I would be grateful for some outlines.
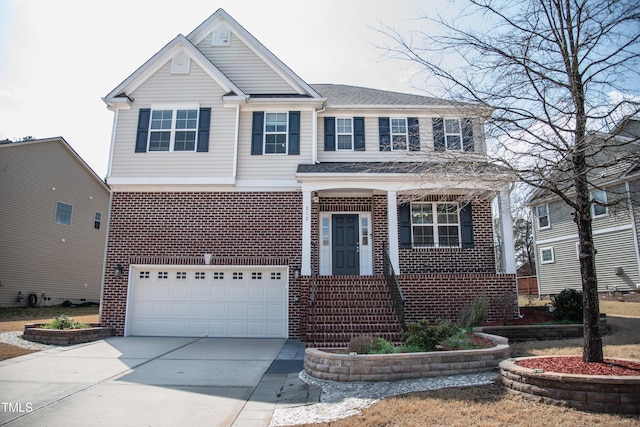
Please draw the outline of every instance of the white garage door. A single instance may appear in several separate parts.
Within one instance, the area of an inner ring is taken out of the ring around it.
[[[288,334],[287,283],[287,267],[267,267],[155,266],[136,266],[132,268],[125,335],[152,336],[222,337],[263,337],[286,338]]]

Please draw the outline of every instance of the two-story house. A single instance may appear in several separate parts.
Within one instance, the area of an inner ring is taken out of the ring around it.
[[[595,133],[589,136],[594,153],[589,156],[589,163],[596,166],[589,172],[592,185],[591,197],[594,202],[591,207],[594,244],[596,251],[596,266],[599,292],[626,292],[640,290],[640,179],[639,154],[640,118],[632,117],[624,120],[611,134]],[[579,247],[577,230],[572,210],[567,204],[548,192],[540,190],[533,194],[530,200],[534,221],[534,236],[539,295],[555,295],[567,288],[582,290],[579,263]]]
[[[41,306],[56,305],[68,301],[74,303],[99,302],[101,294],[110,192],[108,187],[62,137],[0,143],[0,306]]]
[[[399,319],[453,319],[463,306],[484,290],[495,299],[516,291],[507,174],[485,163],[483,120],[491,111],[446,100],[344,85],[308,85],[221,8],[185,37],[180,34],[105,97],[104,102],[115,113],[108,180],[113,190],[101,321],[123,335],[292,337],[325,342],[342,342],[358,332],[398,333]],[[507,273],[497,272],[492,207],[498,206],[504,223]],[[397,311],[393,311],[385,277],[394,285]],[[495,318],[500,309],[493,303],[489,314]]]

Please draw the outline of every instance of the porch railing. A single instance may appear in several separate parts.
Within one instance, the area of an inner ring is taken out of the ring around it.
[[[401,290],[392,264],[386,246],[383,246],[383,253],[384,273],[387,285],[394,309],[398,318],[398,320],[403,329],[405,328],[405,300]]]

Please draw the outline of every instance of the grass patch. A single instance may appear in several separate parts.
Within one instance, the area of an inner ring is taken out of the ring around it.
[[[0,308],[0,321],[31,320],[48,320],[64,314],[75,316],[96,315],[99,313],[99,306],[80,306],[72,307],[68,306],[56,305],[57,306],[37,307],[12,307]]]

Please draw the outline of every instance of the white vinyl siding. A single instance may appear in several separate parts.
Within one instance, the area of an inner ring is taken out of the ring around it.
[[[251,155],[251,141],[252,111],[243,111],[240,115],[240,125],[238,171],[237,178],[240,186],[245,184],[239,181],[261,182],[265,186],[270,181],[286,181],[298,187],[295,177],[298,165],[311,162],[312,154],[311,150],[312,116],[311,111],[300,111],[300,155]],[[283,112],[282,108],[265,113],[278,112]],[[298,111],[293,106],[289,111]]]
[[[241,42],[232,32],[229,46],[211,46],[211,35],[205,37],[196,47],[241,90],[249,94],[293,94],[298,93],[292,87],[248,47]]]
[[[26,298],[30,293],[35,293],[40,304],[42,292],[54,302],[60,303],[65,299],[99,301],[106,234],[106,222],[99,231],[94,229],[95,212],[108,212],[109,200],[109,190],[71,154],[59,140],[5,145],[0,148],[0,157],[5,165],[12,165],[3,171],[0,181],[2,236],[3,243],[0,247],[0,268],[2,284],[0,288],[0,306],[13,305],[20,290]],[[58,200],[73,205],[73,217],[70,226],[62,226],[54,222],[55,209]]]
[[[135,99],[134,109],[118,111],[118,117],[111,173],[112,177],[146,178],[185,177],[231,177],[234,158],[235,130],[235,109],[223,107],[222,98],[225,94],[197,64],[193,63],[189,74],[170,74],[170,61],[130,95]],[[190,104],[196,102],[202,107],[211,107],[211,116],[209,146],[209,152],[156,152],[134,153],[138,120],[139,108],[150,108],[161,103],[168,106]]]

